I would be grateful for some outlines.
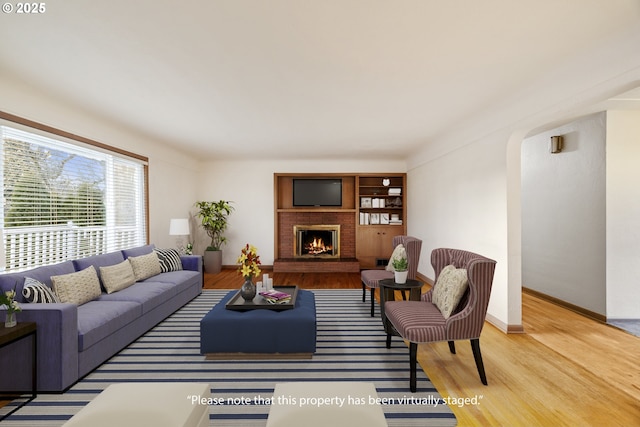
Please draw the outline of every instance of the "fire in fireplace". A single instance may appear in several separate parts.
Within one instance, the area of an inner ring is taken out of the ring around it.
[[[294,257],[312,257],[335,258],[339,258],[339,245],[340,225],[296,225],[294,228]]]

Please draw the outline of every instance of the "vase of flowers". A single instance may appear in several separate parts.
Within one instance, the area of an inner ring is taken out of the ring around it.
[[[15,302],[16,291],[15,293],[15,286],[14,289],[0,293],[0,306],[6,307],[5,327],[10,328],[16,326],[17,322],[15,313],[22,310],[20,306],[16,300]]]
[[[257,249],[252,245],[247,244],[242,250],[237,262],[239,265],[238,271],[245,280],[240,290],[241,297],[246,301],[252,301],[256,295],[256,286],[253,282],[253,277],[258,276],[261,272],[259,266],[261,263],[259,255],[257,253]]]

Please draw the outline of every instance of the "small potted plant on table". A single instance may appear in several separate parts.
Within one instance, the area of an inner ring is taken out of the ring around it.
[[[395,258],[392,263],[394,270],[394,279],[395,283],[401,284],[405,284],[407,280],[408,272],[408,258],[404,257]]]

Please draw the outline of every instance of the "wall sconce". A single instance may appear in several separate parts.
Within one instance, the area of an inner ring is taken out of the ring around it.
[[[562,151],[563,147],[563,137],[561,136],[552,136],[550,139],[550,153],[559,153]]]
[[[383,178],[382,182],[383,186],[385,186],[386,187],[390,185],[390,179],[388,178]]]

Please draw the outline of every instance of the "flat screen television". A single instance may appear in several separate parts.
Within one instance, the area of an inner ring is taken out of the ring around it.
[[[342,206],[342,179],[319,178],[317,179],[293,179],[293,206]]]

